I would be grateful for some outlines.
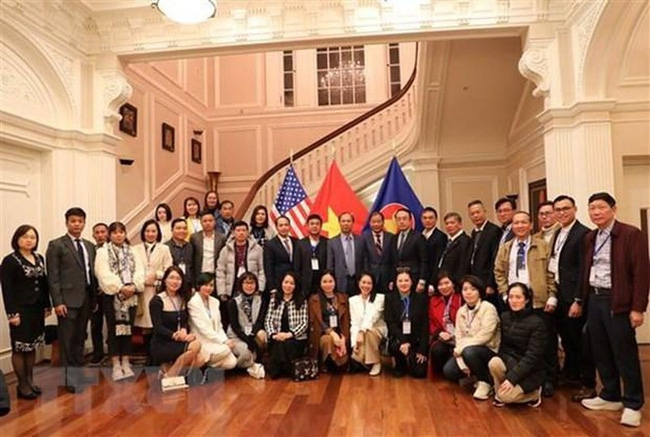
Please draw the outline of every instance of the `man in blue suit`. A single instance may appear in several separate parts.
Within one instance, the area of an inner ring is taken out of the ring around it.
[[[339,217],[340,234],[330,240],[327,250],[327,268],[334,271],[336,280],[337,291],[346,292],[350,297],[358,293],[355,276],[362,268],[362,241],[361,237],[352,233],[352,229],[354,222],[354,218],[350,212],[343,212]]]

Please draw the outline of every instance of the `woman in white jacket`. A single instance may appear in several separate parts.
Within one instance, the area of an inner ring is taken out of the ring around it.
[[[166,269],[174,263],[170,251],[169,246],[161,243],[162,239],[162,233],[159,223],[152,219],[146,221],[141,229],[140,236],[142,243],[134,246],[133,249],[135,256],[144,267],[145,271],[144,290],[139,296],[137,309],[134,326],[141,328],[147,355],[147,363],[151,362],[150,346],[153,325],[149,308],[149,304],[151,300],[156,294],[158,286]]]
[[[351,343],[353,348],[352,359],[364,366],[370,366],[370,376],[380,375],[381,369],[381,358],[379,349],[381,340],[387,336],[387,326],[384,320],[384,295],[376,292],[372,275],[365,271],[360,276],[358,283],[360,294],[349,299],[351,328],[350,329]]]
[[[144,289],[144,267],[136,256],[126,237],[126,229],[124,224],[120,222],[114,222],[109,225],[109,242],[97,250],[95,262],[95,272],[102,294],[104,312],[107,323],[109,352],[113,362],[112,379],[116,381],[135,376],[129,361],[132,347],[132,328],[135,318],[138,297],[136,293],[141,293]]]
[[[197,279],[198,292],[194,293],[188,304],[190,330],[202,344],[199,354],[205,363],[213,368],[232,369],[237,365],[237,359],[233,353],[234,342],[228,338],[223,328],[221,321],[219,300],[211,296],[214,290],[214,275],[207,273],[201,273]]]

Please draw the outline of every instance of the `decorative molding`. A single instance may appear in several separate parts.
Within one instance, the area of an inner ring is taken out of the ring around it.
[[[126,77],[119,69],[99,70],[99,72],[104,81],[103,101],[105,129],[111,133],[114,129],[114,124],[122,119],[122,117],[119,112],[119,108],[132,96],[133,90]]]
[[[519,71],[524,77],[536,84],[536,87],[531,94],[535,97],[541,96],[548,97],[550,93],[550,85],[548,51],[547,47],[532,46],[525,50],[520,59],[518,65]]]
[[[593,0],[588,2],[584,2],[586,10],[583,14],[577,21],[576,25],[577,45],[577,59],[578,61],[576,82],[578,86],[578,96],[582,93],[584,70],[588,49],[592,39],[594,30],[599,19],[607,3],[607,0]]]

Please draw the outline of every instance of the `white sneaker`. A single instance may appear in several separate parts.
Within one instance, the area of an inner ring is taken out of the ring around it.
[[[114,364],[113,367],[111,377],[113,381],[118,381],[124,378],[124,375],[123,370],[120,364]]]
[[[480,380],[477,384],[476,390],[474,392],[473,397],[478,400],[487,400],[491,394],[492,393],[492,389],[491,385],[485,382],[481,381]]]
[[[382,368],[381,363],[376,363],[374,364],[373,364],[371,369],[369,373],[370,376],[376,376],[380,374]]]
[[[122,366],[122,370],[124,377],[124,378],[128,378],[136,376],[132,369],[130,363],[123,363]]]
[[[635,410],[628,408],[624,408],[620,421],[622,425],[633,427],[640,427],[642,414],[640,410]]]
[[[258,363],[254,363],[253,365],[248,368],[247,369],[247,373],[252,377],[255,379],[264,379],[265,377],[265,371],[264,366]]]
[[[607,401],[597,396],[598,397],[587,399],[582,399],[581,404],[586,408],[592,410],[597,410],[618,411],[624,408],[622,402],[615,402]]]

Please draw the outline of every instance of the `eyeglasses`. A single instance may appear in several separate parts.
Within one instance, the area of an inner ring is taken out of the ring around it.
[[[553,210],[557,213],[562,213],[567,212],[573,209],[573,207],[568,206],[566,207],[558,207]]]
[[[543,217],[552,215],[553,213],[553,211],[549,211],[551,212],[539,212],[538,215]]]

